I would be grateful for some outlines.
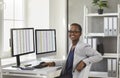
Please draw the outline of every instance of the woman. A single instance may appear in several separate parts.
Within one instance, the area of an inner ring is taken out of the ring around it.
[[[45,64],[48,64],[48,66],[53,66],[62,64],[63,66],[63,70],[62,68],[61,74],[59,78],[83,78],[83,74],[86,72],[84,72],[86,67],[92,64],[93,63],[97,62],[101,60],[102,60],[102,55],[97,51],[91,48],[90,45],[84,43],[80,41],[80,38],[82,34],[82,29],[80,25],[76,23],[74,23],[70,25],[69,35],[69,39],[70,38],[72,42],[70,46],[69,47],[69,51],[68,56],[66,62],[49,62]]]

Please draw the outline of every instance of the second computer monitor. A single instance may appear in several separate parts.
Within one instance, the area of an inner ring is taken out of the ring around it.
[[[36,46],[36,50],[37,58],[38,58],[42,57],[56,54],[56,33],[55,29],[36,29],[35,32]]]

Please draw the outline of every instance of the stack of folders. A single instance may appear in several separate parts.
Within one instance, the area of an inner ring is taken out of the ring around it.
[[[102,43],[98,43],[98,42],[97,38],[86,38],[85,37],[84,42],[89,44],[92,48],[98,51],[103,55],[104,53],[104,48]]]
[[[117,75],[117,59],[107,59],[108,63],[107,67],[108,65],[108,76],[111,77],[116,77]]]
[[[89,44],[92,48],[97,49],[97,39],[95,38],[85,38],[84,41],[85,43]]]
[[[117,17],[104,17],[104,34],[107,36],[116,36],[117,34],[117,27],[118,23],[117,25],[118,21],[117,23]]]
[[[86,38],[85,37],[84,42],[88,44],[93,48],[96,50],[97,48],[97,39],[95,38]]]

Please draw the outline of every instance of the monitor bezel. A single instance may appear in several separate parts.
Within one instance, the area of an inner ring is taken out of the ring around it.
[[[36,29],[35,32],[35,37],[36,49],[36,55],[41,55],[45,56],[47,54],[51,54],[56,53],[57,49],[56,38],[56,30],[54,29]],[[55,50],[54,51],[42,52],[38,52],[37,47],[38,47],[37,44],[37,32],[40,31],[54,31],[55,44]]]
[[[11,52],[12,57],[24,55],[32,53],[36,52],[35,51],[35,45],[34,32],[34,28],[11,28],[11,43],[10,41],[11,45],[11,50],[12,54]],[[13,31],[15,30],[32,30],[33,32],[33,51],[31,51],[24,53],[14,55],[14,51],[13,38]]]

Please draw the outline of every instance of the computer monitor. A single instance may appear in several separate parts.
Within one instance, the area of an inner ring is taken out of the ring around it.
[[[15,56],[16,57],[16,61],[17,63],[16,67],[20,67],[20,56],[23,55],[35,52],[34,41],[34,28],[12,28],[11,31],[11,46],[12,56],[14,57]]]
[[[37,59],[41,59],[39,58],[44,57],[48,56],[46,57],[52,56],[56,54],[56,30],[54,29],[36,29],[35,32],[35,37],[36,41],[35,39],[36,43],[36,51]]]

